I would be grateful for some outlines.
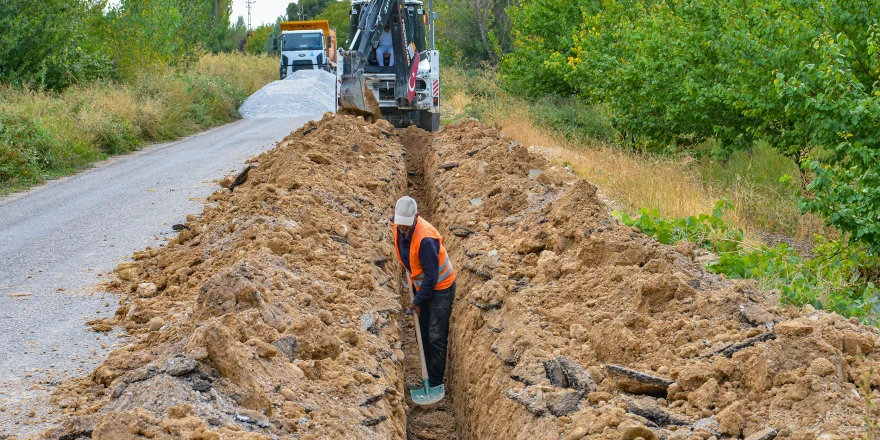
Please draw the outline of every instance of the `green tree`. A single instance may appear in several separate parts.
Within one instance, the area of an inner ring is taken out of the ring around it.
[[[251,54],[261,54],[271,52],[272,48],[272,40],[278,35],[277,24],[263,24],[252,31],[248,34],[246,42],[244,46],[244,52]]]
[[[862,44],[856,44],[843,34],[822,34],[813,47],[821,57],[821,62],[816,64],[803,63],[798,71],[787,76],[781,72],[777,76],[777,88],[781,102],[785,104],[786,114],[792,122],[792,130],[786,137],[802,140],[804,144],[817,147],[804,159],[804,166],[816,176],[807,187],[808,195],[801,202],[803,209],[823,214],[828,224],[842,230],[852,241],[865,243],[873,254],[880,254],[880,130],[880,83],[865,84],[859,77],[859,71],[873,72],[876,77],[880,71],[880,33],[876,24],[868,28],[869,34]]]
[[[351,9],[351,4],[350,0],[336,1],[332,2],[319,14],[314,18],[320,20],[326,20],[329,22],[331,29],[335,29],[338,41],[337,44],[340,47],[344,45],[348,38],[349,24],[349,17]]]
[[[478,64],[484,62],[495,64],[512,48],[511,23],[506,12],[519,4],[520,0],[448,0],[435,2],[434,6],[441,18],[436,22],[439,44],[442,51],[469,64]]]
[[[99,40],[90,30],[90,26],[100,19],[103,2],[89,2],[78,0],[49,0],[38,2],[26,0],[6,0],[0,3],[0,82],[13,83],[29,83],[52,89],[60,89],[77,82],[108,76],[113,72],[110,59],[100,47]]]
[[[147,69],[156,69],[194,61],[206,50],[217,52],[228,49],[229,17],[231,6],[230,0],[122,0],[118,5],[111,7],[106,16],[104,40],[107,49],[116,61],[121,75],[125,78]]]
[[[828,222],[875,253],[880,249],[880,167],[875,165],[880,157],[880,103],[877,31],[880,3],[839,0],[747,0],[735,2],[720,0],[546,0],[527,2],[511,10],[515,39],[513,52],[505,58],[502,71],[506,86],[536,97],[545,94],[572,95],[609,108],[611,122],[629,144],[658,151],[680,151],[712,138],[717,147],[711,152],[724,160],[736,149],[749,148],[759,139],[804,166],[805,190],[801,208],[823,214]]]
[[[223,46],[223,51],[244,51],[244,45],[246,45],[248,30],[243,16],[238,16],[235,24],[230,27],[226,40]]]
[[[334,0],[298,0],[298,2],[293,2],[289,3],[286,9],[287,20],[292,21],[311,20],[327,8],[327,6]]]

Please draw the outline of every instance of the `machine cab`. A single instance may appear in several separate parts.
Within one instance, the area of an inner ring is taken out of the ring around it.
[[[405,1],[406,9],[404,17],[408,40],[415,44],[415,50],[423,54],[421,59],[425,59],[424,52],[428,49],[427,44],[427,34],[426,27],[428,10],[427,12],[422,1],[414,0]],[[349,41],[346,42],[345,47],[351,47],[354,42],[350,40],[356,34],[363,8],[370,0],[353,0],[350,13],[349,34]],[[365,73],[385,73],[394,74],[393,67],[381,67],[377,55],[376,50],[372,50],[369,55],[367,64],[364,69]]]

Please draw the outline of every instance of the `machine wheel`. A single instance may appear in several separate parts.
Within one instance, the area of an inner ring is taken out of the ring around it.
[[[433,132],[437,132],[440,127],[440,113],[431,113],[427,111],[420,111],[420,117],[418,127],[426,131]]]

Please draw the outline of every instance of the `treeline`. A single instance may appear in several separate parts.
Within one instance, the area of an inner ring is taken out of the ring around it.
[[[231,0],[122,0],[111,4],[106,0],[0,0],[0,194],[28,187],[48,179],[68,174],[109,156],[134,150],[148,143],[172,139],[239,118],[237,110],[242,100],[277,76],[278,60],[263,56],[250,56],[239,53],[246,40],[247,30],[242,18],[230,26]]]
[[[440,13],[440,19],[436,22],[437,42],[438,48],[443,54],[444,62],[469,66],[478,66],[485,63],[496,65],[500,62],[502,57],[513,48],[513,40],[508,12],[519,4],[521,0],[434,0],[434,10]],[[319,19],[329,21],[332,28],[336,30],[340,47],[348,40],[349,16],[351,5],[351,0],[301,0],[289,3],[284,14],[279,16],[275,23],[264,24],[256,28],[249,36],[245,50],[251,53],[268,53],[272,51],[272,40],[280,34],[278,22]],[[428,7],[428,0],[423,0],[424,6]]]
[[[502,71],[506,86],[535,96],[548,94],[568,96],[607,106],[610,119],[624,143],[651,151],[689,151],[711,139],[710,154],[722,160],[738,149],[749,149],[761,140],[797,162],[803,168],[802,209],[818,213],[852,241],[866,245],[871,252],[880,252],[880,66],[878,35],[880,3],[843,0],[752,0],[733,2],[718,0],[525,0],[516,8],[508,9],[515,38],[511,52],[504,58]]]
[[[0,71],[0,83],[21,84],[59,90],[73,84],[100,78],[125,79],[145,70],[155,70],[193,62],[202,54],[208,52],[216,53],[238,49],[247,32],[242,20],[230,27],[231,0],[124,0],[110,5],[107,0],[47,0],[36,2],[28,0],[6,0],[0,3]]]
[[[247,53],[256,54],[273,53],[273,40],[280,35],[280,28],[279,23],[283,21],[328,20],[331,28],[336,30],[338,45],[342,47],[348,38],[349,16],[351,9],[351,0],[299,0],[299,2],[293,2],[289,3],[283,14],[278,16],[274,23],[265,23],[258,26],[249,34],[244,49]]]

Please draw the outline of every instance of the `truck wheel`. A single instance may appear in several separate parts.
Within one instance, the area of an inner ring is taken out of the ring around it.
[[[439,113],[431,113],[428,111],[420,111],[420,118],[419,122],[418,127],[426,131],[433,132],[437,132],[440,127],[440,117]]]

